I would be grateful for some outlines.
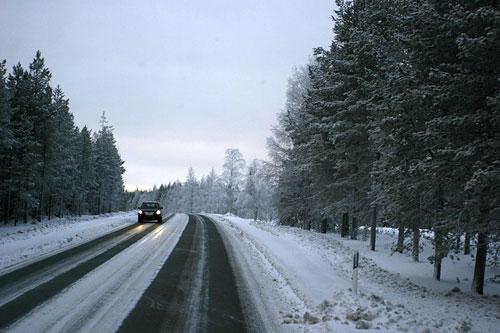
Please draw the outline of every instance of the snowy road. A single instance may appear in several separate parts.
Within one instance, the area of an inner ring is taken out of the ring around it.
[[[155,279],[142,296],[137,305],[123,322],[120,328],[120,332],[236,332],[247,332],[246,324],[233,273],[224,244],[213,222],[208,217],[190,215],[188,224],[176,247]]]
[[[19,332],[72,332],[110,332],[118,330],[122,332],[152,331],[187,332],[245,332],[249,326],[243,313],[246,306],[245,300],[240,300],[238,288],[224,243],[214,223],[208,217],[178,214],[162,224],[134,224],[65,251],[53,255],[0,276],[0,331]]]
[[[10,252],[17,247],[35,255],[29,242],[29,234],[38,248],[52,250],[42,256],[29,256],[24,263],[15,256],[4,257],[12,265],[0,274],[0,331],[15,332],[288,332],[306,333],[354,332],[361,328],[371,332],[494,332],[498,326],[500,305],[497,295],[478,297],[456,289],[442,291],[422,287],[399,274],[381,267],[364,252],[361,262],[360,294],[355,296],[351,291],[352,245],[362,252],[368,246],[361,241],[343,240],[334,234],[324,234],[226,215],[194,215],[178,214],[161,224],[131,224],[131,213],[121,214],[122,223],[117,216],[96,219],[108,231],[104,236],[86,221],[76,222],[62,229],[50,227],[47,234],[38,231],[38,225],[29,227],[37,229],[19,235],[12,229],[0,242],[0,252],[4,243]],[[78,245],[68,242],[66,247],[60,248],[56,235],[58,230],[63,230],[61,238],[76,234],[98,235]],[[382,248],[377,256],[384,256]],[[395,261],[394,255],[387,260]],[[17,246],[15,239],[21,239]]]
[[[17,304],[21,301],[22,295],[28,293],[34,306],[33,294],[38,293],[45,289],[42,285],[64,274],[68,275],[70,271],[82,264],[89,261],[102,254],[108,250],[125,241],[129,243],[140,237],[145,233],[152,231],[151,226],[142,226],[132,225],[119,230],[84,244],[81,246],[70,249],[11,272],[7,274],[0,276],[0,306],[4,309],[13,307],[20,308]],[[8,321],[3,315],[1,323]],[[71,282],[71,279],[66,278],[67,282]],[[10,302],[17,298],[17,302]],[[57,287],[52,290],[57,291]]]

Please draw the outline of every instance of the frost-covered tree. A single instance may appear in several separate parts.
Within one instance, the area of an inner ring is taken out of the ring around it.
[[[272,204],[272,192],[270,184],[270,177],[262,161],[254,160],[245,169],[243,157],[238,149],[228,149],[222,175],[217,175],[213,168],[209,174],[197,179],[193,168],[189,168],[186,180],[183,182],[177,181],[172,184],[156,186],[147,191],[136,191],[128,195],[127,208],[135,208],[144,200],[159,200],[168,213],[186,212],[191,213],[228,213],[228,198],[232,197],[228,190],[228,185],[232,184],[233,214],[248,218],[270,220],[273,216],[274,208]]]
[[[241,211],[244,216],[248,216],[256,220],[269,217],[271,207],[269,205],[271,192],[270,190],[268,177],[265,172],[262,162],[253,159],[248,166],[243,188],[241,195],[241,205],[242,209]]]
[[[225,155],[223,167],[223,171],[221,179],[224,185],[226,197],[226,205],[225,210],[229,213],[237,214],[237,209],[236,204],[239,192],[240,192],[243,178],[243,174],[245,166],[245,161],[243,158],[243,156],[239,150],[234,148],[230,148],[225,151]]]
[[[200,182],[200,211],[217,213],[221,213],[223,209],[224,195],[223,186],[221,182],[220,178],[216,173],[214,169],[212,169],[209,174],[203,177]]]
[[[124,171],[123,164],[117,149],[113,133],[113,128],[109,124],[103,111],[101,118],[101,128],[95,135],[94,141],[95,141],[93,152],[94,152],[94,164],[96,179],[96,213],[110,212],[118,209],[121,205],[121,195],[123,191],[123,182],[122,175]]]
[[[297,225],[308,229],[311,221],[310,208],[311,199],[309,196],[308,189],[310,185],[310,169],[303,163],[306,161],[307,147],[303,146],[301,130],[304,129],[305,101],[310,85],[309,68],[304,68],[295,69],[288,83],[285,109],[279,113],[277,125],[272,130],[273,136],[267,139],[268,154],[271,160],[266,163],[266,169],[274,189],[274,200],[278,217],[281,223],[291,225]]]
[[[453,245],[457,251],[465,232],[464,252],[469,252],[471,240],[477,235],[476,266],[473,282],[475,291],[482,293],[487,250],[496,251],[488,246],[488,238],[497,238],[499,209],[498,189],[500,166],[498,161],[499,129],[499,65],[498,6],[488,1],[415,1],[400,0],[358,1],[337,1],[338,9],[335,14],[335,34],[330,50],[317,49],[307,74],[310,87],[301,93],[302,98],[297,114],[286,109],[278,115],[278,124],[267,144],[271,160],[268,164],[276,198],[275,205],[280,223],[305,226],[311,219],[314,226],[328,217],[338,221],[342,215],[342,235],[347,235],[348,222],[357,225],[371,215],[371,227],[374,232],[378,219],[400,230],[395,250],[402,253],[406,248],[405,235],[412,231],[411,247],[414,260],[419,261],[420,229],[433,230],[434,255],[429,258],[434,264],[434,277],[440,280],[442,259]],[[375,232],[372,233],[372,249],[375,249]]]
[[[191,213],[196,211],[200,208],[199,201],[199,184],[195,176],[194,168],[190,167],[188,173],[184,186],[185,196],[185,211]]]

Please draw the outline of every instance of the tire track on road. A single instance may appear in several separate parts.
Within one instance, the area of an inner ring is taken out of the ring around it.
[[[246,332],[247,328],[238,291],[236,286],[235,275],[231,266],[225,246],[221,236],[214,223],[209,217],[202,215],[201,217],[205,220],[207,228],[209,255],[209,268],[208,325],[208,332]]]
[[[136,306],[128,315],[119,328],[118,332],[220,332],[246,332],[247,328],[238,293],[234,276],[223,241],[214,224],[208,217],[190,215],[188,224],[176,246],[160,270],[156,277],[141,297]]]
[[[11,283],[25,274],[34,274],[45,271],[47,265],[54,265],[63,261],[69,256],[74,256],[83,251],[91,251],[103,243],[135,229],[136,233],[110,248],[64,272],[41,284],[6,303],[0,306],[0,329],[3,329],[31,311],[36,307],[69,286],[94,269],[107,261],[145,236],[160,226],[162,224],[157,224],[149,227],[139,226],[135,225],[121,229],[112,233],[53,256],[27,266],[0,277],[0,286],[4,287]]]
[[[50,256],[0,276],[0,306],[14,299],[24,293],[30,290],[60,274],[71,269],[80,263],[98,255],[100,253],[137,233],[137,225],[135,224],[120,229],[98,238]]]

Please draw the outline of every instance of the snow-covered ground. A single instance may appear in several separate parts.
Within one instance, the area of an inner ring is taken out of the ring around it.
[[[4,225],[0,226],[0,273],[13,268],[20,264],[24,264],[41,257],[80,244],[136,222],[135,212],[120,212],[96,216],[84,216],[80,217],[46,220],[39,223],[18,224],[17,226],[9,225]]]
[[[401,254],[392,250],[396,241],[398,233],[397,229],[391,228],[378,228],[376,252],[370,251],[367,242],[335,238],[351,249],[360,251],[360,254],[371,259],[379,266],[387,271],[399,273],[404,278],[408,278],[413,282],[421,286],[426,287],[439,292],[448,292],[454,288],[458,288],[463,292],[468,293],[471,289],[471,282],[473,274],[475,261],[474,262],[475,249],[471,248],[471,255],[463,255],[463,250],[457,253],[451,250],[449,254],[442,262],[442,269],[441,280],[437,281],[433,279],[433,266],[427,258],[433,255],[433,249],[431,241],[432,233],[423,231],[420,243],[422,251],[419,262],[414,262],[409,253]],[[487,267],[486,274],[486,278],[484,291],[486,295],[500,295],[500,266],[495,267]],[[360,240],[363,235],[359,235]],[[412,240],[407,239],[408,243]]]
[[[390,254],[396,234],[388,231],[378,234],[376,253],[369,251],[367,242],[341,239],[337,234],[323,234],[269,223],[257,222],[230,216],[210,215],[215,219],[232,247],[234,259],[240,263],[240,275],[249,289],[254,291],[252,297],[261,315],[268,323],[268,329],[289,332],[348,332],[363,328],[376,332],[384,331],[433,332],[495,332],[500,324],[500,287],[491,281],[486,284],[486,296],[476,296],[469,293],[472,264],[471,257],[456,255],[454,261],[446,259],[443,265],[443,282],[432,281],[432,265],[425,260],[431,250],[425,239],[421,263],[413,263],[407,254]],[[352,256],[355,249],[360,251],[360,271],[359,294],[355,296],[351,290]],[[499,269],[489,268],[487,278],[500,274]]]

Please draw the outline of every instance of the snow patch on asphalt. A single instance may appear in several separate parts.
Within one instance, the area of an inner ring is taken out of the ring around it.
[[[255,295],[261,297],[264,303],[271,302],[274,311],[270,319],[280,324],[282,332],[324,332],[335,331],[348,332],[360,329],[376,332],[406,331],[411,332],[494,332],[500,323],[500,298],[494,295],[486,296],[475,296],[457,289],[443,291],[438,288],[427,288],[419,284],[420,279],[410,280],[408,271],[403,275],[387,268],[398,269],[396,264],[383,262],[395,260],[390,256],[377,254],[376,261],[364,253],[367,243],[360,241],[346,241],[333,234],[322,234],[295,228],[253,221],[230,216],[212,215],[231,240],[231,245],[241,253],[235,256],[242,266],[246,266],[249,284],[256,288]],[[352,256],[354,249],[361,250],[360,267],[360,293],[354,296],[351,290]],[[379,246],[384,246],[383,238]]]
[[[4,272],[20,265],[26,264],[47,255],[72,247],[99,237],[103,235],[136,222],[136,217],[135,212],[121,212],[95,216],[86,216],[70,218],[47,220],[34,224],[25,224],[0,226],[0,273]]]
[[[108,261],[83,277],[71,286],[38,307],[8,328],[9,332],[32,332],[34,322],[38,331],[49,332],[109,332],[117,330],[123,320],[134,307],[145,290],[150,284],[176,245],[188,221],[188,217],[183,214],[177,214],[161,226]],[[146,228],[146,224],[140,227]]]

